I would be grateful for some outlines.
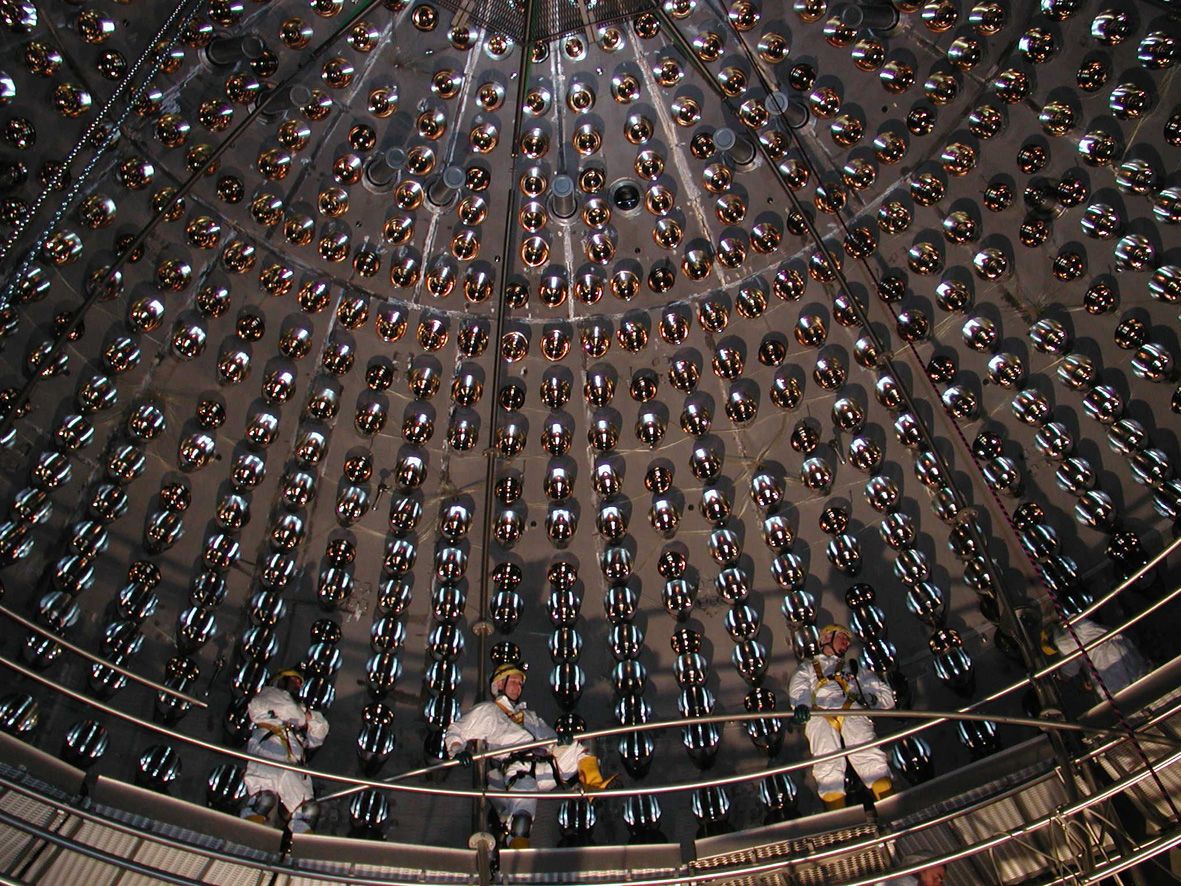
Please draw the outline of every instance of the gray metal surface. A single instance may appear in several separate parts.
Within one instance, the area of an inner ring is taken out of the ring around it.
[[[547,566],[559,559],[577,565],[585,688],[573,709],[593,728],[616,725],[601,556],[621,546],[634,561],[628,585],[639,598],[635,618],[654,719],[678,716],[671,638],[679,623],[662,603],[658,557],[669,547],[684,554],[698,589],[685,625],[700,633],[717,712],[740,711],[750,687],[733,666],[704,489],[722,490],[734,507],[724,525],[742,545],[735,566],[746,574],[776,700],[787,711],[786,684],[796,663],[750,479],[765,469],[783,492],[776,508],[793,531],[818,623],[849,620],[844,591],[857,580],[872,584],[916,708],[951,709],[1014,680],[1022,668],[1000,652],[911,452],[895,437],[896,416],[873,394],[879,373],[854,358],[860,332],[834,320],[834,282],[810,277],[818,245],[788,230],[792,205],[763,156],[734,171],[730,194],[746,204],[745,218],[724,222],[706,185],[706,167],[720,159],[694,157],[689,139],[722,128],[743,132],[686,58],[679,83],[656,83],[660,61],[678,58],[666,31],[647,39],[618,24],[619,48],[588,47],[584,33],[552,42],[528,72],[528,86],[550,94],[539,116],[524,115],[522,130],[541,128],[550,148],[534,164],[550,179],[597,165],[604,170],[604,200],[619,179],[669,189],[682,242],[665,250],[652,212],[614,207],[604,230],[615,255],[604,266],[589,261],[585,247],[595,228],[548,214],[548,261],[524,269],[511,168],[518,48],[472,30],[473,46],[462,52],[448,40],[449,11],[432,31],[414,27],[415,6],[377,3],[363,15],[371,34],[358,27],[312,60],[312,53],[361,6],[273,2],[265,7],[213,4],[197,18],[219,33],[257,33],[276,57],[274,73],[252,74],[244,60],[218,69],[188,36],[179,42],[179,65],[153,78],[159,105],[124,120],[117,143],[97,161],[79,200],[108,196],[118,206],[109,226],[91,230],[66,206],[50,245],[36,256],[49,292],[13,308],[0,356],[0,387],[18,389],[28,380],[27,354],[53,336],[54,315],[78,310],[90,278],[116,260],[116,240],[148,225],[163,188],[178,188],[194,174],[185,154],[227,136],[202,124],[203,104],[225,100],[236,124],[250,112],[226,94],[254,78],[278,85],[293,75],[323,103],[323,120],[279,101],[229,145],[215,172],[197,175],[176,217],[151,231],[141,260],[122,265],[123,284],[114,299],[96,301],[64,349],[69,372],[37,380],[26,416],[5,419],[0,504],[11,506],[95,373],[110,376],[115,404],[89,416],[93,441],[69,457],[72,475],[48,496],[52,511],[20,536],[34,544],[24,557],[3,569],[4,604],[32,619],[105,474],[107,454],[130,442],[126,425],[133,408],[156,403],[168,423],[161,436],[141,444],[143,471],[126,485],[127,512],[109,524],[68,638],[97,652],[133,560],[150,560],[161,570],[158,608],[139,627],[143,647],[127,663],[155,681],[179,652],[176,627],[208,538],[221,532],[241,546],[228,569],[215,637],[188,654],[201,676],[187,688],[210,703],[176,728],[204,739],[221,740],[250,599],[258,591],[271,525],[296,513],[305,523],[270,672],[306,657],[317,619],[340,626],[331,733],[314,766],[353,775],[387,547],[397,542],[386,515],[393,499],[420,502],[399,680],[383,701],[395,711],[396,750],[378,771],[384,777],[424,764],[425,684],[443,506],[458,503],[473,517],[460,546],[467,555],[458,700],[475,701],[486,660],[471,625],[491,616],[480,611],[480,577],[502,562],[522,569],[520,623],[488,641],[512,640],[530,664],[530,703],[552,721]],[[1034,501],[1059,541],[1043,564],[1069,557],[1087,590],[1114,580],[1105,552],[1111,534],[1075,518],[1078,499],[1091,482],[1110,498],[1121,529],[1136,532],[1150,554],[1169,536],[1177,487],[1137,482],[1131,460],[1107,443],[1108,428],[1084,411],[1088,390],[1107,384],[1147,435],[1132,454],[1143,471],[1178,461],[1174,375],[1155,383],[1133,367],[1115,332],[1130,313],[1144,322],[1146,338],[1176,361],[1176,293],[1152,282],[1181,261],[1166,189],[1179,183],[1165,122],[1176,113],[1175,46],[1158,68],[1141,47],[1176,24],[1150,4],[1106,17],[1106,5],[1014,4],[994,34],[981,19],[988,10],[955,1],[911,9],[880,39],[886,59],[912,66],[916,83],[898,95],[885,91],[878,71],[859,70],[854,40],[829,23],[837,5],[765,8],[752,30],[736,32],[701,2],[673,20],[689,41],[713,27],[724,47],[709,70],[745,73],[738,101],[763,98],[742,40],[754,54],[768,32],[783,34],[791,51],[778,63],[760,63],[771,82],[787,91],[794,64],[812,66],[811,117],[784,160],[817,167],[798,194],[906,377],[954,481],[974,506],[1005,585],[1051,610],[1007,522],[1019,503]],[[114,49],[130,62],[172,9],[50,3],[27,30],[6,21],[0,37],[16,95],[0,109],[3,160],[28,166],[28,181],[7,191],[9,219],[38,193],[42,160],[65,157],[115,86],[99,69],[100,54]],[[944,592],[946,625],[960,636],[975,664],[975,688],[965,699],[935,676],[931,631],[907,611],[906,590],[832,406],[846,397],[864,409],[864,435],[878,446],[932,583]],[[388,147],[430,147],[433,170],[400,175],[425,186],[447,165],[485,170],[486,191],[460,190],[487,202],[485,221],[465,226],[453,206],[398,210],[393,192],[333,181],[334,162],[361,164]],[[394,841],[463,847],[472,828],[470,803],[398,795],[382,832]],[[1014,411],[1018,388],[1043,396],[1094,472],[1067,486]],[[520,381],[525,404],[512,417],[527,430],[512,458],[497,454],[493,430],[511,420],[491,389],[501,311],[505,331],[528,341],[527,356],[500,367],[501,383]],[[1021,244],[1027,186],[1074,176],[1087,186],[1081,205],[1041,211],[1050,235],[1036,247]],[[483,523],[488,458],[493,477],[520,474],[521,539],[505,548]],[[1016,495],[990,494],[966,448],[981,430],[998,434],[1024,488]],[[176,543],[150,555],[143,546],[163,482],[183,479],[192,497]],[[244,495],[251,518],[239,530],[219,530],[215,510],[230,490],[231,464],[252,451],[265,463],[265,478]],[[106,720],[111,746],[90,771],[134,781],[138,759],[158,738]],[[177,458],[182,439],[198,432],[197,402],[210,397],[226,410],[207,467],[184,473]],[[932,355],[956,361],[953,379],[978,401],[978,414],[949,423],[923,370]],[[571,470],[577,531],[558,545],[548,536],[545,479],[555,465]],[[352,592],[328,612],[317,598],[327,545],[346,538],[355,548]],[[542,377],[561,372],[572,385],[569,402],[555,412],[570,435],[568,453],[551,457],[543,448]],[[56,753],[71,726],[93,713],[38,689],[40,723],[30,739]],[[434,434],[419,448],[428,468],[417,490],[399,489],[398,460],[411,448],[401,430],[407,414],[433,416]],[[817,178],[829,182],[862,159],[877,177],[835,215],[815,208]],[[644,475],[657,460],[676,472],[667,498],[682,510],[674,537],[658,534]],[[761,770],[768,762],[739,729],[725,729],[710,776]],[[843,574],[826,557],[825,508],[843,506],[862,570]],[[650,782],[687,781],[699,773],[676,733],[657,736]],[[776,367],[761,365],[756,354],[765,335],[778,336],[786,349],[782,370],[803,388],[798,406],[783,410],[770,399]],[[184,766],[170,788],[176,798],[203,803],[206,777],[219,760],[176,746]],[[789,439],[801,421],[815,430],[818,456],[832,473],[831,485],[808,487]],[[6,300],[13,274],[59,207],[52,194],[4,261]],[[698,830],[687,796],[661,799],[670,839],[690,839]],[[1084,133],[1117,135],[1124,148],[1112,164],[1094,166],[1079,152]],[[739,828],[760,824],[764,814],[753,785],[732,791],[730,821]],[[280,498],[283,473],[303,469],[317,478],[315,497],[301,509]],[[103,364],[109,342],[127,334],[143,354],[137,365],[118,375]],[[1117,236],[1093,238],[1080,225],[1089,205],[1104,204],[1121,217]],[[1046,135],[1038,115],[1053,100],[1075,107],[1076,126],[1061,137]],[[933,743],[940,772],[955,770],[970,758],[950,726]],[[1070,341],[1061,354],[1035,348],[1031,326],[1040,319],[1062,323]],[[250,373],[238,384],[219,384],[217,361],[226,347],[251,356]],[[1079,63],[1098,55],[1110,63],[1112,78],[1089,94],[1074,82]],[[82,690],[91,665],[64,653],[47,671],[56,681]],[[369,510],[352,525],[340,525],[336,501],[349,484],[369,495]],[[289,366],[296,390],[286,403],[267,404],[261,387],[269,371]],[[700,441],[679,427],[686,399],[709,405],[714,421]],[[1120,186],[1119,162],[1141,160],[1157,173],[1145,194]],[[594,839],[625,843],[619,804],[601,803]],[[263,450],[244,443],[245,427],[262,410],[277,418],[277,434]],[[1139,84],[1152,105],[1139,117],[1116,116],[1120,83]],[[92,92],[93,107],[65,118],[52,103],[70,82]],[[1016,354],[1027,371],[1008,389],[988,376],[996,353]],[[690,455],[700,443],[722,456],[720,475],[703,483],[690,470]],[[182,360],[169,341],[178,324],[204,330],[204,351]],[[1117,255],[1124,234],[1144,236],[1155,255],[1140,271]],[[1066,353],[1093,360],[1095,375],[1083,391],[1062,382]],[[596,529],[596,517],[607,503],[627,516],[626,534],[613,545]],[[142,298],[164,305],[159,327],[131,331],[128,311]],[[600,368],[617,380],[610,405],[587,403],[582,388]],[[358,405],[376,401],[388,415],[380,433],[364,436],[353,425]],[[591,485],[595,463],[616,464],[623,486],[608,502]],[[375,320],[386,305],[405,311],[407,330],[397,342],[378,335]],[[863,263],[843,251],[848,230],[864,225],[879,239]],[[910,145],[896,166],[874,157],[874,137],[896,132]],[[153,694],[141,687],[120,689],[110,703],[152,717]],[[837,390],[824,390],[812,373],[820,357],[839,360],[849,371]],[[421,278],[441,260],[459,279],[447,297],[434,297]],[[975,304],[946,311],[935,290],[942,279],[964,283]],[[450,399],[452,378],[471,371],[484,394],[469,408]],[[930,326],[912,348],[900,336],[895,312],[922,312]],[[1032,27],[1053,35],[1056,53],[1036,65],[1022,48]],[[425,403],[414,398],[410,368],[431,365],[442,384]],[[296,325],[307,330],[309,353],[297,361],[279,355],[279,338]],[[323,457],[299,466],[296,441],[311,427],[325,434]],[[1007,255],[1009,272],[995,281],[973,271],[983,248]],[[457,342],[465,325],[479,323],[492,339],[482,354],[464,355]],[[997,78],[1013,69],[1031,78],[1029,96],[1007,103]],[[1098,282],[1118,290],[1110,313],[1084,310],[1084,293]],[[327,303],[316,313],[300,310],[299,288],[315,279],[327,283]],[[750,392],[757,418],[736,424],[724,410],[732,391]],[[234,337],[235,321],[247,309],[265,320],[265,334],[247,344]],[[306,414],[312,392],[331,388],[338,415],[320,422]],[[1015,165],[1019,149],[1034,143],[1049,152],[1046,168],[1029,175]],[[539,298],[539,282],[553,271],[573,290],[554,308]],[[447,129],[436,141],[410,131],[424,109],[438,109]],[[877,219],[891,200],[912,211],[907,230],[887,233]],[[503,274],[528,283],[524,305],[496,306]],[[600,454],[587,433],[600,416],[618,426],[618,442]],[[63,54],[49,77],[30,70],[35,40]],[[658,326],[667,309],[680,312],[688,327],[681,343],[663,341]],[[720,348],[744,357],[739,379],[721,378],[710,366]],[[667,426],[657,446],[638,439],[635,425],[649,409]],[[972,319],[991,322],[996,343],[973,349],[961,329]],[[431,353],[415,338],[423,320],[440,319],[449,334]],[[991,139],[970,132],[970,119],[983,106],[1005,121]],[[820,318],[828,333],[821,349],[797,340],[800,318]],[[266,180],[259,158],[267,150],[291,154],[283,180]],[[645,405],[629,396],[634,375],[652,369],[659,390]],[[491,298],[464,301],[463,274],[489,273]],[[353,350],[352,369],[334,376],[320,362],[338,343]],[[640,291],[627,303],[612,295],[615,272],[635,269]],[[283,44],[283,21],[299,17],[312,33],[305,49]],[[470,132],[482,123],[498,128],[498,143],[487,155],[472,151]],[[570,139],[586,123],[603,136],[596,152],[580,158]],[[700,370],[689,398],[668,376],[678,358]],[[770,224],[783,241],[763,255],[749,245],[755,224]],[[691,281],[682,262],[697,247],[714,256],[709,274]],[[589,305],[573,289],[583,273],[598,274],[607,293]],[[348,238],[344,262],[322,259],[316,243],[329,233]],[[200,317],[199,293],[227,287],[228,310]],[[373,476],[354,485],[344,478],[345,459],[367,453]],[[465,417],[477,424],[466,452],[447,442],[448,428]],[[1161,657],[1177,649],[1156,623],[1137,636]],[[726,237],[747,244],[745,261],[729,269],[716,258]],[[791,270],[807,283],[795,300],[774,293],[776,275]],[[452,255],[457,233],[475,231],[481,251],[471,262]],[[306,217],[315,233],[309,246],[285,238],[284,221]],[[406,244],[388,242],[386,220],[403,213],[414,220]],[[956,70],[953,41],[978,40],[981,59]],[[1013,205],[997,213],[982,205],[990,185],[1006,183]],[[671,262],[677,281],[668,292],[652,292],[647,273]],[[638,100],[623,105],[612,98],[612,78],[632,74]],[[882,276],[899,273],[906,281],[897,304],[875,294]],[[579,336],[596,327],[610,338],[606,354],[587,356]],[[382,393],[366,390],[366,369],[389,365],[393,384]],[[647,182],[636,171],[640,151],[664,158],[664,171]],[[255,250],[253,265],[238,275],[226,265],[238,242]],[[595,94],[593,109],[572,111],[565,101],[576,82]],[[1076,254],[1085,271],[1076,280],[1055,277],[1055,260]],[[905,121],[916,107],[934,116],[931,132],[907,134]],[[399,287],[389,273],[408,259],[418,261],[419,281]],[[740,316],[744,286],[765,294],[766,311]],[[396,88],[397,111],[376,116],[371,93]],[[708,305],[725,305],[725,329],[704,329],[699,316]],[[322,829],[349,833],[348,809],[327,809]],[[646,144],[624,140],[633,114],[651,121]],[[556,361],[542,356],[542,339],[554,332],[570,340]],[[231,204],[217,194],[225,176],[240,178],[244,198]],[[282,205],[270,226],[251,213],[265,195]],[[364,302],[366,322],[350,330],[338,308]],[[349,83],[333,88],[329,58],[356,69]],[[803,738],[790,734],[774,761],[800,759]],[[831,127],[861,122],[865,134],[847,147]],[[503,106],[479,107],[479,86],[494,82]],[[359,125],[372,127],[375,144],[359,149],[347,137]],[[461,82],[445,99],[431,78],[449,70]],[[19,656],[24,634],[5,625],[5,655]],[[976,235],[963,244],[943,233],[975,218]],[[796,779],[804,812],[817,811],[810,780]],[[372,250],[381,268],[367,277],[351,261]],[[14,146],[23,117],[37,130],[35,145]],[[154,167],[154,179],[132,190],[136,161]],[[647,329],[634,353],[616,336],[625,329]],[[559,839],[552,811],[539,823],[538,840]],[[695,100],[701,118],[688,127],[673,116]],[[92,44],[93,19],[109,19],[111,34]],[[182,144],[166,148],[180,118],[190,124]],[[946,192],[922,206],[929,174]],[[213,248],[201,248],[207,222],[221,225]],[[613,743],[601,748],[607,769],[621,767]],[[290,290],[268,295],[265,282],[290,277]],[[976,152],[962,176],[950,154]],[[958,86],[944,105],[939,77]]]

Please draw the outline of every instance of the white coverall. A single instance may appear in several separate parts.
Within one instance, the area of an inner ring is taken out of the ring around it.
[[[307,750],[322,745],[330,726],[322,713],[305,708],[286,690],[272,686],[263,688],[248,705],[248,713],[254,728],[247,749],[251,755],[277,760],[296,765],[305,765]],[[294,823],[299,807],[314,797],[311,779],[296,772],[250,762],[244,776],[244,783],[250,797],[265,791],[274,792]]]
[[[445,737],[446,752],[452,757],[474,739],[487,743],[481,750],[493,751],[534,741],[555,738],[557,733],[523,702],[513,705],[505,695],[496,700],[479,703],[448,727]],[[488,765],[488,787],[494,790],[549,791],[557,787],[549,759],[509,761],[507,756],[494,758],[503,766]],[[569,780],[577,774],[579,762],[588,752],[580,742],[549,747],[562,779]],[[492,803],[507,826],[515,814],[522,813],[535,817],[537,799],[523,797],[509,799],[493,798]],[[510,717],[510,713],[524,716],[519,725]]]
[[[1114,694],[1137,680],[1148,671],[1147,663],[1129,639],[1121,634],[1090,650],[1088,655],[1109,691]],[[1084,647],[1107,633],[1106,628],[1088,619],[1084,618],[1074,623],[1073,628]],[[1068,632],[1061,626],[1055,629],[1055,644],[1059,652],[1065,656],[1077,651],[1078,647]],[[1063,677],[1069,677],[1079,672],[1084,663],[1081,656],[1061,667]],[[1098,685],[1094,691],[1100,692]]]
[[[857,679],[853,679],[845,667],[844,659],[836,656],[820,655],[801,664],[789,683],[789,696],[793,707],[800,705],[828,709],[892,709],[896,701],[889,686],[871,672],[859,672]],[[875,736],[874,726],[869,718],[861,716],[845,716],[840,721],[821,716],[814,716],[806,723],[805,732],[813,756],[819,756],[840,750],[842,737],[847,748],[871,741]],[[890,777],[886,755],[879,746],[850,754],[848,760],[868,788],[877,780]],[[845,758],[835,758],[814,764],[813,773],[819,795],[844,794]],[[864,694],[864,706],[857,697],[858,685]]]

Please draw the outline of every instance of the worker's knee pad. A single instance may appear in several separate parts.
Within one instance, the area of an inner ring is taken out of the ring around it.
[[[527,837],[531,834],[532,818],[528,813],[519,812],[512,816],[509,827],[510,833],[513,837]]]
[[[274,810],[277,802],[277,795],[271,791],[259,791],[249,796],[242,808],[242,818],[251,815],[259,815],[265,818]]]
[[[292,813],[289,825],[290,829],[293,833],[301,833],[311,831],[317,823],[320,813],[320,806],[315,800],[309,799],[296,808]]]

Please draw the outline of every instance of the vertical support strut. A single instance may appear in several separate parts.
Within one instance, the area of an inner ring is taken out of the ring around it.
[[[472,627],[478,638],[477,689],[478,697],[485,691],[487,680],[488,639],[493,629],[488,619],[490,568],[490,552],[493,533],[494,501],[493,488],[495,484],[497,459],[496,438],[499,415],[499,393],[502,371],[500,343],[503,336],[508,309],[506,300],[517,202],[517,188],[510,182],[501,251],[502,265],[495,302],[495,322],[491,345],[494,350],[489,398],[488,444],[485,450],[486,464],[479,586],[479,622]],[[520,139],[526,93],[532,59],[532,37],[534,26],[536,0],[528,0],[525,12],[524,38],[521,42],[516,101],[514,109],[509,176],[515,179],[520,153]],[[481,795],[474,810],[473,835],[483,830],[486,822],[487,800]],[[473,772],[473,778],[478,779],[477,788],[482,788],[484,783],[482,768]]]

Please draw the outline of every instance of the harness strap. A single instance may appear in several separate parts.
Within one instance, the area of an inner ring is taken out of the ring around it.
[[[836,682],[843,692],[848,692],[848,680],[838,670],[831,676],[825,675],[817,658],[813,657],[811,661],[817,680],[816,685],[812,692],[812,704],[814,707],[819,690],[830,682]]]
[[[516,759],[510,758],[504,761],[507,765],[516,762],[528,762],[529,766],[525,769],[519,769],[505,779],[506,788],[510,789],[520,780],[527,777],[536,779],[536,758],[531,758],[527,760],[520,758]],[[499,767],[503,773],[504,766]]]
[[[507,767],[526,762],[528,765],[505,777],[506,788],[510,790],[516,782],[525,777],[536,778],[536,765],[541,760],[547,761],[551,769],[554,782],[558,787],[565,788],[579,781],[577,774],[568,781],[562,778],[557,762],[552,753],[547,753],[540,757],[536,751],[544,749],[531,749],[512,753],[501,758],[487,758],[487,770],[498,770],[504,773]],[[494,702],[503,714],[519,726],[523,726],[526,713],[525,709],[513,710],[501,703],[502,696],[498,696]]]
[[[502,757],[498,757],[488,758],[488,768],[503,770],[511,765],[519,763],[534,763],[537,758],[529,749],[525,751],[517,751]]]
[[[510,707],[506,708],[501,702],[502,696],[498,696],[495,702],[498,708],[511,720],[518,726],[523,725],[525,717],[525,709],[514,710]]]
[[[293,752],[293,747],[287,727],[284,725],[278,725],[268,722],[260,722],[255,724],[257,728],[260,728],[269,733],[264,740],[267,738],[273,738],[281,741],[284,746],[289,762],[302,762],[302,753],[298,755]],[[303,745],[299,745],[301,752]]]
[[[550,754],[543,757],[535,754],[533,750],[519,751],[502,758],[488,758],[488,770],[499,770],[502,774],[510,766],[523,763],[528,764],[526,768],[522,768],[505,777],[506,789],[510,789],[520,780],[527,777],[536,779],[536,772],[537,764],[543,761],[549,764],[555,784],[562,789],[575,784],[578,780],[577,774],[568,780],[562,778],[556,759]]]
[[[825,676],[817,657],[812,657],[811,662],[816,678],[816,684],[811,694],[811,703],[814,708],[817,696],[820,689],[829,682],[829,678]]]

